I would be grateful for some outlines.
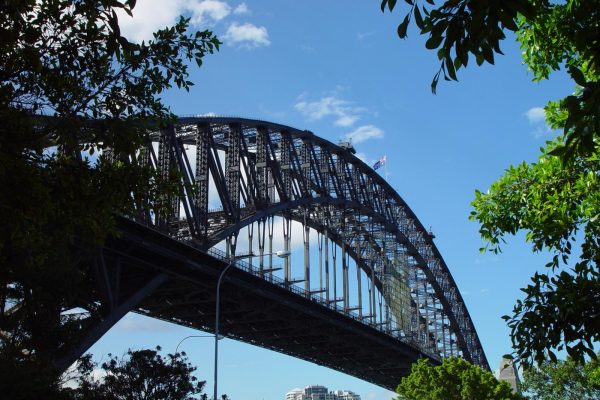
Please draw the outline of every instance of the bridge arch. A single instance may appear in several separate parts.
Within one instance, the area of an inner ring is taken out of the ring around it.
[[[173,214],[148,216],[145,220],[173,237],[206,250],[225,240],[229,254],[235,254],[239,232],[257,224],[260,231],[276,217],[289,221],[301,222],[339,247],[372,279],[372,283],[384,297],[389,317],[384,324],[373,318],[364,322],[402,340],[434,358],[456,355],[489,369],[482,347],[467,309],[452,277],[431,236],[401,197],[385,180],[347,149],[334,144],[310,132],[264,121],[238,118],[212,117],[181,118],[171,128],[151,134],[152,144],[137,155],[139,162],[150,164],[166,175],[173,167],[181,172],[181,195],[169,199],[174,209]],[[216,199],[221,206],[216,210],[210,199]],[[260,247],[258,256],[266,250],[264,244]],[[340,311],[348,312],[348,306]]]

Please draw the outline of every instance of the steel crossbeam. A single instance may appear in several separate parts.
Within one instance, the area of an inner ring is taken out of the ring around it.
[[[360,322],[411,345],[433,358],[458,355],[485,368],[489,368],[475,328],[450,272],[429,234],[405,202],[387,182],[348,150],[318,137],[311,132],[266,122],[237,118],[200,117],[180,119],[174,126],[151,135],[153,143],[138,153],[138,162],[155,166],[165,179],[172,169],[177,169],[182,177],[180,194],[169,199],[173,210],[170,216],[141,214],[142,222],[173,238],[205,251],[227,239],[229,256],[235,254],[237,238],[241,230],[247,229],[249,250],[260,252],[249,264],[264,279],[275,283],[276,271],[283,269],[283,282],[278,285],[345,315],[355,314]],[[288,259],[281,268],[273,267],[271,257],[268,264],[261,254],[273,251],[273,237],[282,237],[285,250],[292,250],[294,227],[301,225],[304,260],[301,284],[292,278],[293,270]],[[318,263],[311,262],[315,240],[318,244]],[[195,165],[191,165],[188,152],[195,153]],[[258,246],[252,247],[254,237],[258,237]],[[275,224],[283,231],[274,233]],[[153,152],[158,145],[158,158]]]

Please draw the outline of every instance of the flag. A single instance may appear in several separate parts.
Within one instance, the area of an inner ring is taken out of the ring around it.
[[[385,165],[386,161],[386,155],[385,155],[379,159],[373,166],[372,168],[375,170],[379,169],[380,168]]]

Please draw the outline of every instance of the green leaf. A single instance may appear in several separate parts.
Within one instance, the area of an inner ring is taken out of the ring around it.
[[[418,6],[415,6],[414,9],[415,22],[418,27],[422,30],[425,26]]]
[[[489,63],[493,65],[494,63],[494,57],[492,49],[489,47],[486,46],[482,48],[482,51],[484,59]]]
[[[587,85],[587,83],[584,75],[581,70],[574,66],[569,66],[569,73],[575,82],[582,87]]]
[[[537,15],[537,11],[533,4],[530,1],[526,0],[519,0],[517,1],[518,5],[518,12],[524,16],[527,20],[533,21]]]
[[[383,0],[381,4],[381,9],[383,13],[387,4],[389,11],[393,11],[394,8],[397,2],[397,0]]]
[[[462,64],[461,60],[458,57],[454,59],[454,68],[457,70],[461,68]]]
[[[443,39],[443,36],[439,35],[435,35],[431,34],[433,35],[427,40],[425,45],[427,49],[434,49],[438,48],[441,43]]]
[[[478,66],[480,66],[482,65],[484,61],[484,57],[482,53],[479,52],[475,54],[476,58],[476,62]]]
[[[457,81],[457,77],[455,71],[454,65],[450,57],[448,56],[446,56],[444,62],[444,64],[446,68],[446,70],[449,76],[452,80]]]
[[[438,83],[441,71],[441,68],[435,75],[431,83],[431,89],[433,94],[436,94],[437,85]]]
[[[410,14],[407,14],[404,19],[402,23],[398,25],[397,31],[398,35],[401,39],[403,39],[407,37],[407,30],[410,20]]]

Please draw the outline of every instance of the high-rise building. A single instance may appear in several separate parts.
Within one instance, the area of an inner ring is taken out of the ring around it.
[[[295,388],[286,394],[286,400],[301,400],[302,398],[303,390],[298,388]]]
[[[329,391],[328,388],[320,385],[313,385],[305,387],[304,389],[294,389],[286,394],[286,400],[360,400],[360,396],[353,392],[344,390]]]
[[[360,395],[357,394],[351,391],[342,390],[338,390],[333,392],[335,396],[335,400],[360,400]]]
[[[323,386],[317,385],[313,385],[311,386],[307,386],[304,390],[304,394],[305,398],[302,400],[336,400],[328,398],[329,393],[327,388]]]

